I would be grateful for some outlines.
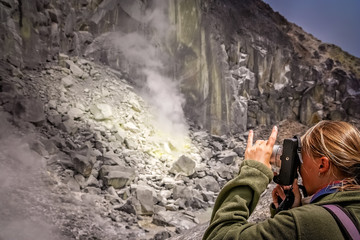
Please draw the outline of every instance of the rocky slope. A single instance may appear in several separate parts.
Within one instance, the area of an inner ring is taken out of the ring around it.
[[[41,239],[148,239],[158,235],[155,239],[162,239],[191,228],[202,222],[208,221],[209,209],[222,185],[233,177],[237,170],[244,146],[243,136],[230,138],[211,135],[204,131],[191,130],[191,135],[168,135],[157,128],[155,116],[149,111],[149,107],[127,82],[120,73],[104,66],[100,66],[83,59],[71,59],[63,54],[59,62],[50,63],[41,71],[17,71],[16,75],[2,73],[0,97],[1,109],[1,196],[0,200],[3,207],[1,211],[1,237],[7,239],[27,239],[31,236]]]
[[[2,218],[1,237],[24,239],[32,236],[43,239],[163,239],[183,233],[199,224],[206,226],[213,202],[221,187],[236,174],[244,152],[246,135],[222,136],[212,135],[205,131],[190,127],[190,134],[182,136],[184,141],[179,141],[179,135],[167,135],[159,130],[154,116],[149,107],[127,82],[119,72],[83,59],[71,58],[62,54],[59,62],[48,63],[42,71],[17,70],[17,75],[2,73],[0,98],[1,128],[1,188]],[[304,131],[306,127],[298,123],[282,122],[279,126],[281,130],[279,140]],[[271,185],[251,220],[258,221],[268,217],[268,206],[270,199]],[[256,130],[256,139],[269,136],[269,128],[263,127]]]

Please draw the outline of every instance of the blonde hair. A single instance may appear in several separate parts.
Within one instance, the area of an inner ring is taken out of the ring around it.
[[[308,130],[301,138],[303,152],[313,158],[325,156],[330,160],[330,165],[333,165],[341,176],[345,177],[342,181],[342,186],[339,187],[339,190],[351,190],[360,189],[360,133],[358,129],[349,123],[341,121],[330,121],[324,120],[319,122]]]

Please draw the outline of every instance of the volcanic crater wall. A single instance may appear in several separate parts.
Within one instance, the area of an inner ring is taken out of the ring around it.
[[[297,26],[289,22],[261,1],[182,0],[166,1],[144,0],[93,0],[64,1],[56,0],[44,0],[28,1],[2,0],[0,4],[0,35],[1,65],[16,74],[16,68],[39,68],[44,62],[57,60],[59,52],[74,56],[84,56],[128,74],[139,74],[136,69],[143,63],[134,64],[124,52],[124,45],[118,42],[131,42],[134,38],[126,38],[130,34],[142,36],[164,54],[158,54],[160,62],[168,67],[162,70],[172,79],[178,81],[186,100],[184,107],[186,116],[200,126],[205,128],[216,134],[241,132],[258,125],[269,125],[284,119],[294,119],[308,125],[322,119],[334,119],[349,120],[360,117],[360,60],[343,51],[334,45],[323,43]],[[142,52],[140,47],[138,59],[152,59],[147,55],[141,56]],[[134,85],[143,85],[141,81]]]

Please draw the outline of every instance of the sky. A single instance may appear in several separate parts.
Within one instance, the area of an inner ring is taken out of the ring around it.
[[[290,22],[294,23],[303,28],[306,32],[310,33],[321,41],[334,44],[340,47],[345,51],[357,57],[360,57],[360,0],[263,0],[264,2],[268,3],[275,12],[278,12],[286,18]]]

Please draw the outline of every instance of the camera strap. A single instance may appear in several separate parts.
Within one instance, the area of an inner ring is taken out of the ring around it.
[[[333,204],[330,204],[326,205],[322,205],[335,219],[342,231],[346,239],[354,239],[352,240],[360,239],[359,226],[359,224],[351,215],[346,209],[338,205]]]

